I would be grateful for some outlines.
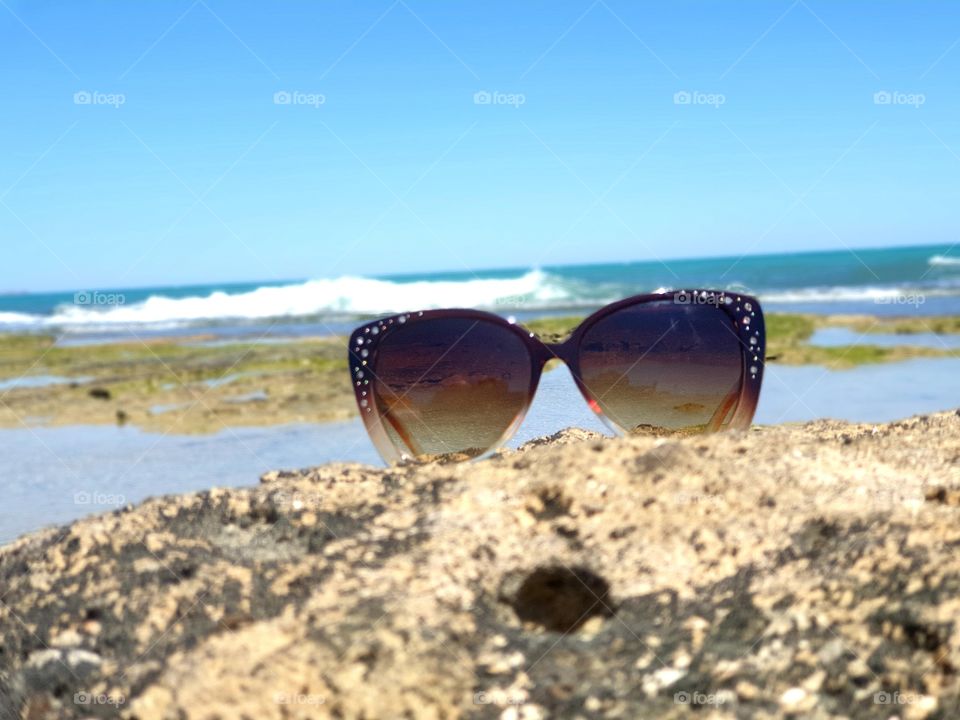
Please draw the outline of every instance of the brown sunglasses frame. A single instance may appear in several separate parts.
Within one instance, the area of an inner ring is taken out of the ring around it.
[[[632,296],[602,307],[584,319],[565,341],[558,343],[546,343],[521,325],[493,313],[470,309],[442,309],[403,313],[381,318],[360,326],[351,333],[348,347],[350,371],[359,410],[368,433],[382,457],[387,463],[411,458],[395,447],[382,426],[383,420],[371,382],[375,375],[377,349],[381,340],[407,324],[440,319],[469,319],[488,322],[499,326],[521,338],[529,354],[531,373],[529,387],[523,408],[497,442],[478,457],[486,457],[498,449],[513,435],[525,416],[533,400],[545,365],[549,360],[558,359],[567,365],[581,393],[591,408],[612,431],[622,435],[627,432],[605,414],[581,378],[579,362],[581,339],[593,324],[611,314],[635,305],[667,301],[683,305],[696,305],[725,312],[740,343],[742,364],[740,393],[733,415],[722,429],[745,429],[749,427],[758,403],[764,368],[765,332],[763,314],[756,298],[748,295],[717,290],[690,289]]]

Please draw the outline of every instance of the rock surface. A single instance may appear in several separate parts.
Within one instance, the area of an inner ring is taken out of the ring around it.
[[[376,468],[336,464],[307,471],[270,473],[259,487],[169,497],[22,538],[0,550],[0,718],[128,717],[143,720],[174,718],[544,718],[749,717],[960,718],[960,413],[950,412],[879,426],[824,422],[681,440],[605,439],[575,430],[475,464]]]

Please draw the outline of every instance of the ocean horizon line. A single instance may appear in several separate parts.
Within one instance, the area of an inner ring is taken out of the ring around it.
[[[20,288],[0,290],[0,299],[12,297],[58,295],[87,291],[138,292],[153,290],[189,290],[199,288],[235,288],[255,286],[280,286],[341,277],[359,277],[400,282],[419,279],[426,276],[447,277],[481,277],[505,274],[522,274],[537,270],[562,270],[596,266],[621,266],[664,265],[729,260],[739,262],[778,258],[809,257],[831,255],[841,256],[892,251],[913,251],[945,249],[947,253],[957,250],[957,261],[960,262],[960,239],[955,243],[929,243],[855,247],[840,249],[827,248],[810,250],[805,249],[741,254],[696,255],[666,258],[650,258],[630,260],[601,260],[588,262],[550,263],[537,263],[529,265],[510,265],[463,269],[452,268],[394,273],[340,273],[270,279],[194,281],[185,282],[121,285],[90,283],[85,285],[34,291]]]

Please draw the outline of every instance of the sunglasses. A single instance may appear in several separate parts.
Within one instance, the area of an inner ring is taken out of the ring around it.
[[[511,319],[477,310],[429,310],[385,317],[355,329],[349,340],[349,366],[360,413],[374,445],[387,463],[403,460],[467,460],[492,453],[514,434],[531,404],[546,362],[556,358],[567,365],[587,403],[613,432],[655,435],[690,434],[749,427],[756,408],[762,379],[765,341],[763,316],[756,298],[707,289],[638,295],[605,306],[582,321],[563,343],[545,343]]]

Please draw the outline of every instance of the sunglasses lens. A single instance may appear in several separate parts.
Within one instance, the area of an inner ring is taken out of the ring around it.
[[[743,364],[740,341],[732,320],[722,309],[714,305],[679,304],[670,299],[636,304],[606,315],[589,327],[582,338],[579,350],[580,373],[588,401],[602,412],[605,418],[624,431],[655,434],[690,433],[719,429],[728,424],[734,413],[741,389]]]
[[[410,456],[426,459],[441,457],[463,459],[480,455],[497,446],[509,429],[522,418],[528,402],[532,370],[530,355],[522,339],[510,329],[487,320],[471,318],[437,318],[416,320],[385,333],[377,348],[372,368],[371,384],[383,434],[392,447],[379,449],[387,460]]]

